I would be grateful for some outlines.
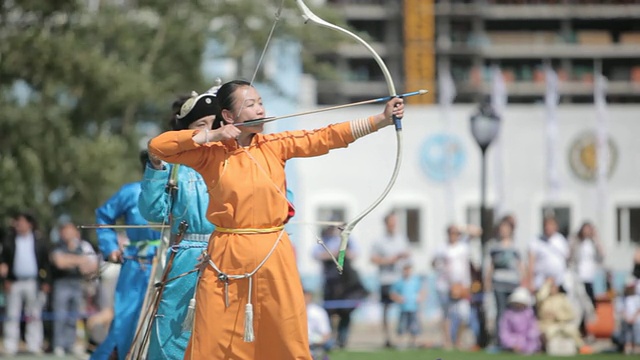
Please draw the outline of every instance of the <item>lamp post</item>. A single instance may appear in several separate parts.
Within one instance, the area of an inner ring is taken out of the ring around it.
[[[481,242],[483,248],[488,237],[491,224],[487,224],[488,220],[486,214],[486,151],[498,133],[500,126],[500,119],[494,111],[490,104],[486,103],[481,105],[478,112],[471,116],[470,120],[471,132],[481,151],[481,187],[480,210],[480,224],[483,230]]]
[[[492,224],[490,224],[486,212],[486,151],[498,133],[500,126],[500,119],[489,103],[483,103],[480,107],[477,113],[471,116],[470,121],[471,132],[481,151],[481,173],[480,224],[482,229],[481,244],[481,256],[480,281],[481,287],[480,292],[484,291],[483,276],[485,253],[485,247]],[[485,347],[488,342],[488,335],[486,331],[486,321],[482,305],[484,298],[478,303],[476,303],[480,326],[480,335],[477,342],[479,346]]]

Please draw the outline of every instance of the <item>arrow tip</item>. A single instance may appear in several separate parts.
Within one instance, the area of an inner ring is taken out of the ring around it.
[[[418,90],[419,95],[423,95],[428,93],[428,90],[423,89],[419,89],[421,90]]]

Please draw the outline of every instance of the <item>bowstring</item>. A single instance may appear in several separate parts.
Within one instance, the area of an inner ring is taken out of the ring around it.
[[[284,7],[284,0],[281,0],[280,4],[275,13],[274,21],[271,28],[264,46],[250,81],[250,86],[252,86],[255,81],[259,70],[263,62],[270,44],[275,32],[275,30],[281,18],[282,11]],[[296,211],[295,207],[289,200],[286,195],[275,182],[271,178],[268,173],[250,153],[246,148],[238,143],[238,145],[257,166],[266,177],[272,184],[276,190],[293,210]],[[317,244],[321,245],[330,256],[333,262],[337,265],[339,265],[338,261],[331,250],[327,246],[325,242],[315,233],[312,230],[305,226],[306,230],[315,238]],[[248,89],[245,89],[243,96],[243,100],[239,109],[235,118],[239,117],[241,112],[245,106]]]
[[[280,4],[276,11],[274,15],[274,21],[271,28],[264,46],[263,47],[261,53],[254,71],[249,83],[251,87],[252,86],[257,76],[259,70],[263,62],[268,49],[275,32],[275,30],[281,18],[282,11],[284,7],[284,1],[286,0],[281,0]],[[245,105],[247,94],[248,89],[245,89],[243,96],[243,100],[239,109],[236,115],[236,119],[239,116]]]

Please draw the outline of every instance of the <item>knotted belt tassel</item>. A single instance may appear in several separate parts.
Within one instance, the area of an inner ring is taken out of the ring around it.
[[[182,331],[186,332],[187,331],[191,331],[193,326],[194,316],[196,304],[195,292],[194,295],[190,301],[188,306],[188,310],[185,318],[182,324]]]
[[[244,342],[253,342],[255,339],[253,324],[253,309],[251,301],[252,287],[252,275],[246,274],[249,284],[248,297],[248,301],[245,307],[245,312],[244,335]]]
[[[193,324],[195,316],[196,300],[196,296],[197,290],[203,269],[207,266],[208,259],[210,259],[205,249],[201,255],[201,262],[197,266],[198,272],[197,276],[196,285],[194,288],[193,296],[189,302],[188,309],[187,313],[184,320],[182,324],[182,331],[186,332],[193,330]]]
[[[211,258],[208,259],[208,263],[218,274],[218,280],[224,282],[224,296],[225,305],[229,308],[228,289],[228,284],[229,280],[235,280],[247,278],[249,287],[247,304],[245,306],[245,314],[244,333],[243,340],[246,342],[253,342],[255,339],[255,334],[253,324],[254,313],[253,312],[253,307],[251,301],[253,283],[252,282],[252,277],[266,262],[271,256],[275,250],[284,233],[284,229],[280,228],[280,233],[270,250],[265,257],[256,267],[252,272],[239,275],[227,274],[221,271]]]

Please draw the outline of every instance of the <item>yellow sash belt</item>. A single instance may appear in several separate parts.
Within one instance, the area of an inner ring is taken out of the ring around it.
[[[224,233],[243,234],[257,234],[270,233],[280,231],[284,229],[284,225],[268,228],[251,228],[237,229],[227,228],[221,227],[216,225],[215,231]]]

